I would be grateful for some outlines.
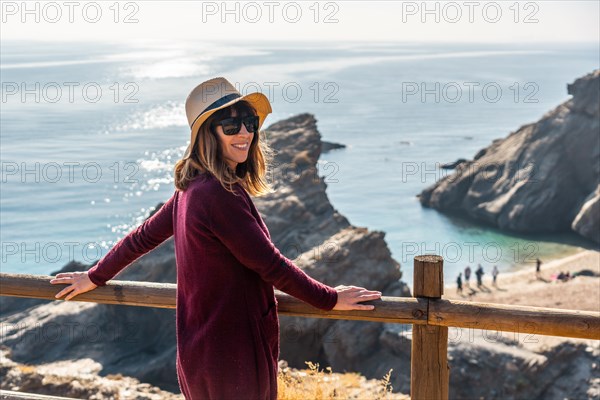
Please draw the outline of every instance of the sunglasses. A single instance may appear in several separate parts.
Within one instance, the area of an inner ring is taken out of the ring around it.
[[[225,135],[234,135],[240,132],[242,124],[243,123],[249,133],[256,133],[258,130],[259,121],[259,117],[252,115],[253,116],[239,117],[233,117],[221,120],[212,124],[213,129],[217,126],[221,126]]]

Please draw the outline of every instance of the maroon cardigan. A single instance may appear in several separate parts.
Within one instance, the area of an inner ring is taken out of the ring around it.
[[[174,239],[177,270],[176,328],[177,346],[177,374],[180,388],[186,399],[276,399],[279,349],[279,323],[273,286],[317,308],[330,311],[337,303],[337,290],[313,279],[296,266],[273,245],[267,228],[247,192],[238,183],[234,187],[237,195],[225,190],[213,175],[202,174],[192,181],[186,191],[178,191],[151,217],[121,240],[87,273],[97,286],[102,286],[126,266],[173,235]]]

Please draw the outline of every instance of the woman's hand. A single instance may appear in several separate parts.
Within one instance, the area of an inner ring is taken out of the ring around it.
[[[333,310],[372,310],[376,307],[373,305],[366,305],[356,304],[359,302],[377,299],[381,297],[381,292],[368,290],[361,287],[340,285],[335,288],[338,294],[338,300]]]
[[[50,281],[51,284],[69,284],[69,285],[54,296],[58,299],[62,296],[68,293],[68,296],[63,300],[69,300],[77,295],[93,290],[97,287],[89,278],[87,272],[70,272],[57,274],[55,278]]]

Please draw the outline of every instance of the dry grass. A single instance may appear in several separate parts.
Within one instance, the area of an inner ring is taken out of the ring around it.
[[[287,367],[280,368],[278,378],[278,400],[329,399],[361,399],[378,400],[409,399],[408,396],[397,393],[392,393],[392,387],[390,383],[392,369],[380,380],[369,380],[357,373],[347,373],[341,374],[333,373],[331,367],[319,370],[319,365],[308,361],[308,370],[294,370]]]

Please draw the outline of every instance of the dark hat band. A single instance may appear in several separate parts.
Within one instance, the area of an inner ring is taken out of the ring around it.
[[[219,107],[237,98],[241,97],[241,95],[237,93],[231,93],[217,100],[204,109],[194,120],[190,126],[190,128],[191,128],[201,115],[202,115],[208,111]]]

